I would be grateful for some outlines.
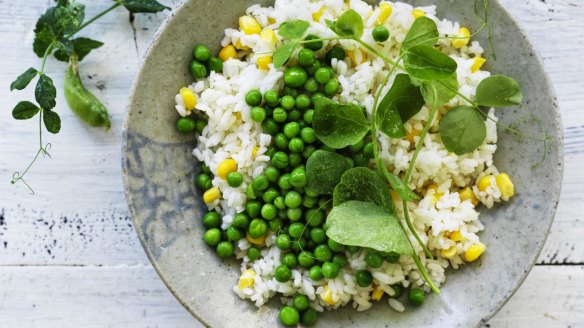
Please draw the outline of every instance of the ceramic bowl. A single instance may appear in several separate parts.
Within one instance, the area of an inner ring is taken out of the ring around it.
[[[174,108],[174,96],[180,88],[192,82],[188,68],[194,46],[199,42],[209,45],[215,52],[219,48],[224,28],[237,26],[237,19],[254,3],[268,5],[271,1],[185,0],[177,6],[160,28],[146,54],[133,86],[125,126],[122,163],[127,200],[137,233],[148,256],[164,282],[186,309],[205,325],[213,327],[278,327],[278,304],[272,304],[258,309],[250,302],[239,299],[232,290],[239,274],[239,263],[219,260],[212,250],[203,243],[201,217],[205,210],[200,193],[194,188],[194,178],[200,169],[191,152],[194,147],[194,138],[177,133],[174,125],[178,116]],[[517,194],[510,202],[482,214],[481,220],[486,227],[481,237],[489,250],[477,261],[460,270],[449,272],[440,296],[428,296],[423,307],[398,313],[390,309],[385,301],[364,312],[357,312],[349,306],[340,310],[319,315],[318,327],[391,327],[404,326],[467,327],[478,326],[487,321],[511,296],[527,275],[543,246],[551,224],[558,201],[562,174],[562,146],[561,123],[556,99],[538,53],[517,23],[496,0],[491,0],[489,20],[493,30],[493,43],[497,57],[488,61],[487,69],[514,77],[521,85],[525,96],[522,106],[512,109],[500,109],[498,114],[503,124],[529,121],[533,114],[544,123],[547,133],[556,139],[550,146],[545,160],[536,170],[530,167],[542,157],[542,143],[500,131],[499,147],[495,157],[498,168],[513,177]],[[478,24],[474,12],[474,1],[436,0],[438,15],[476,29]],[[477,37],[487,49],[486,32]],[[413,5],[429,5],[431,1],[415,1]],[[538,127],[525,122],[522,127]]]

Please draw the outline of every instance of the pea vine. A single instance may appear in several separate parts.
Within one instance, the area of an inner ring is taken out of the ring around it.
[[[35,37],[33,43],[33,52],[42,59],[40,69],[31,67],[19,76],[10,86],[11,91],[25,89],[38,75],[38,80],[35,86],[35,103],[28,101],[21,101],[13,108],[12,117],[17,120],[30,120],[38,114],[39,120],[39,149],[31,162],[23,172],[14,172],[11,183],[23,182],[33,195],[34,191],[24,178],[40,156],[49,157],[50,143],[43,145],[43,123],[46,130],[53,134],[59,134],[61,127],[61,120],[59,114],[55,112],[57,91],[52,80],[45,72],[45,67],[48,57],[52,55],[59,61],[69,62],[71,74],[67,74],[65,82],[65,97],[70,107],[79,117],[91,126],[95,126],[109,128],[109,120],[107,111],[97,98],[84,88],[78,75],[77,62],[80,61],[92,51],[103,46],[102,42],[83,37],[74,37],[83,29],[114,9],[123,6],[132,14],[139,13],[156,13],[169,8],[154,0],[114,0],[111,6],[85,22],[85,5],[69,0],[55,0],[55,6],[48,8],[38,20],[34,29]]]

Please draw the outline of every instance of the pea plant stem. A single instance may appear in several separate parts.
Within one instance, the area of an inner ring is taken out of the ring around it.
[[[90,19],[84,23],[74,32],[70,35],[68,36],[72,36],[79,32],[92,23],[108,13],[113,10],[123,5],[123,2],[118,0],[116,3],[111,6]]]

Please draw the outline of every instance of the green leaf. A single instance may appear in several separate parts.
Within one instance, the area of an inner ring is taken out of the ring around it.
[[[19,76],[18,76],[16,80],[12,82],[10,86],[10,90],[12,91],[16,89],[18,90],[22,90],[28,86],[28,85],[36,76],[38,72],[36,69],[31,67]]]
[[[46,110],[50,110],[56,106],[56,89],[51,78],[44,74],[41,74],[39,80],[36,85],[35,92],[35,98],[40,107]]]
[[[423,81],[421,88],[421,92],[425,101],[425,103],[431,106],[435,105],[437,107],[447,103],[456,96],[456,92],[452,90],[458,91],[459,85],[456,74],[452,74],[451,76],[447,78],[442,80],[432,81]]]
[[[123,3],[124,7],[132,13],[155,13],[163,11],[170,8],[161,4],[157,1],[153,0],[125,0],[121,3]]]
[[[49,132],[55,134],[59,133],[59,132],[61,128],[61,121],[59,115],[55,112],[51,110],[43,110],[43,121],[46,128]]]
[[[365,115],[359,106],[352,104],[339,104],[326,98],[320,98],[316,105],[313,117],[313,126],[317,137],[326,145],[335,149],[339,149],[356,143],[360,141],[366,136],[370,129],[370,125]]]
[[[273,57],[273,63],[275,68],[278,69],[281,67],[291,58],[299,43],[298,41],[293,41],[295,42],[288,43],[275,50]]]
[[[515,80],[509,77],[501,75],[494,75],[487,78],[480,82],[476,90],[476,100],[479,105],[490,107],[505,107],[517,105],[520,105],[522,101],[523,95],[519,85]]]
[[[25,120],[29,119],[33,117],[38,113],[40,109],[34,104],[32,102],[26,101],[20,101],[15,107],[12,112],[13,119],[14,118],[18,120]]]
[[[326,235],[333,240],[344,245],[371,248],[383,252],[393,252],[404,255],[414,256],[414,251],[407,237],[403,231],[396,217],[387,213],[382,207],[372,203],[352,200],[334,207],[327,217],[326,223],[328,227]]]
[[[332,194],[335,187],[340,181],[344,172],[351,168],[351,167],[345,157],[336,153],[322,150],[316,150],[308,159],[306,165],[307,184],[310,188],[315,190],[320,194]]]
[[[87,38],[81,37],[71,41],[72,46],[73,48],[72,52],[68,53],[60,49],[56,51],[54,55],[57,59],[61,61],[68,62],[71,54],[75,54],[79,61],[83,60],[91,51],[100,47],[104,44],[99,41]]]
[[[378,107],[376,113],[376,120],[379,130],[391,137],[398,138],[405,136],[406,132],[403,123],[418,113],[424,104],[424,100],[420,91],[420,88],[414,85],[407,74],[398,74],[395,78],[392,86],[383,98]]]
[[[423,16],[415,20],[407,34],[401,46],[400,53],[402,53],[410,48],[414,46],[421,45],[425,45],[430,47],[434,47],[439,37],[439,33],[435,22],[431,19],[427,17]]]
[[[356,200],[366,202],[371,202],[383,207],[388,214],[395,214],[395,208],[388,187],[380,176],[369,168],[357,167],[347,171],[342,175],[341,180],[334,189],[333,198],[333,204],[335,207],[350,200]]]
[[[475,150],[484,142],[486,135],[486,125],[484,119],[478,111],[469,106],[459,106],[446,113],[439,123],[439,131],[443,142],[447,150],[453,152],[458,155],[466,154]]]
[[[302,20],[293,20],[291,21],[287,21],[281,24],[278,30],[278,34],[284,38],[295,40],[301,39],[304,34],[309,27],[310,23],[306,21]]]
[[[412,47],[405,52],[404,59],[404,66],[406,70],[412,77],[423,80],[440,80],[448,78],[454,73],[456,72],[457,64],[453,59],[432,47],[424,45],[418,45]]]
[[[37,21],[35,28],[35,38],[33,44],[33,50],[38,57],[43,57],[50,45],[56,45],[60,48],[66,48],[66,45],[63,45],[66,41],[65,35],[74,33],[83,22],[85,15],[85,6],[78,3],[70,4],[67,2],[58,2],[56,7],[50,7],[45,12]]]
[[[414,201],[420,199],[407,185],[405,181],[398,177],[388,172],[386,172],[385,176],[387,180],[390,184],[392,189],[396,191],[402,200],[410,201]]]
[[[53,42],[54,38],[50,30],[46,27],[36,31],[35,29],[35,37],[33,43],[33,50],[35,54],[39,57],[43,57],[46,51]]]
[[[337,35],[345,37],[350,37],[358,39],[363,35],[364,25],[362,17],[353,9],[349,9],[342,14],[335,22],[327,22],[327,24]]]

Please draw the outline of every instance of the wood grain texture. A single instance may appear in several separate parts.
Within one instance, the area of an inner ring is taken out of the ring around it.
[[[38,67],[40,61],[31,51],[34,23],[52,0],[44,0],[8,2],[0,0],[0,35],[3,59],[0,64],[0,155],[0,287],[0,323],[13,323],[6,326],[37,327],[44,321],[46,327],[77,326],[95,322],[95,327],[191,327],[196,322],[174,299],[150,267],[132,227],[124,199],[120,165],[120,144],[122,124],[130,87],[141,58],[157,28],[167,14],[139,15],[132,21],[126,11],[118,9],[85,30],[82,34],[105,42],[104,46],[90,55],[81,64],[83,82],[107,105],[112,117],[112,129],[107,133],[84,126],[67,108],[60,92],[57,108],[64,122],[60,135],[44,137],[53,144],[50,159],[42,159],[27,177],[37,194],[31,197],[23,185],[12,186],[8,183],[13,171],[26,167],[38,145],[36,122],[15,122],[10,115],[11,108],[20,100],[33,97],[31,91],[9,92],[8,84],[29,66]],[[584,171],[580,168],[584,160],[584,81],[581,77],[584,44],[584,2],[577,0],[501,0],[523,26],[541,54],[558,95],[564,125],[565,145],[565,174],[560,204],[550,235],[536,267],[514,297],[490,323],[491,327],[576,326],[583,321],[584,241],[581,237],[584,233]],[[50,59],[46,70],[61,90],[65,65]],[[85,0],[89,17],[110,5],[108,1]],[[171,6],[177,2],[168,0],[163,2]]]

